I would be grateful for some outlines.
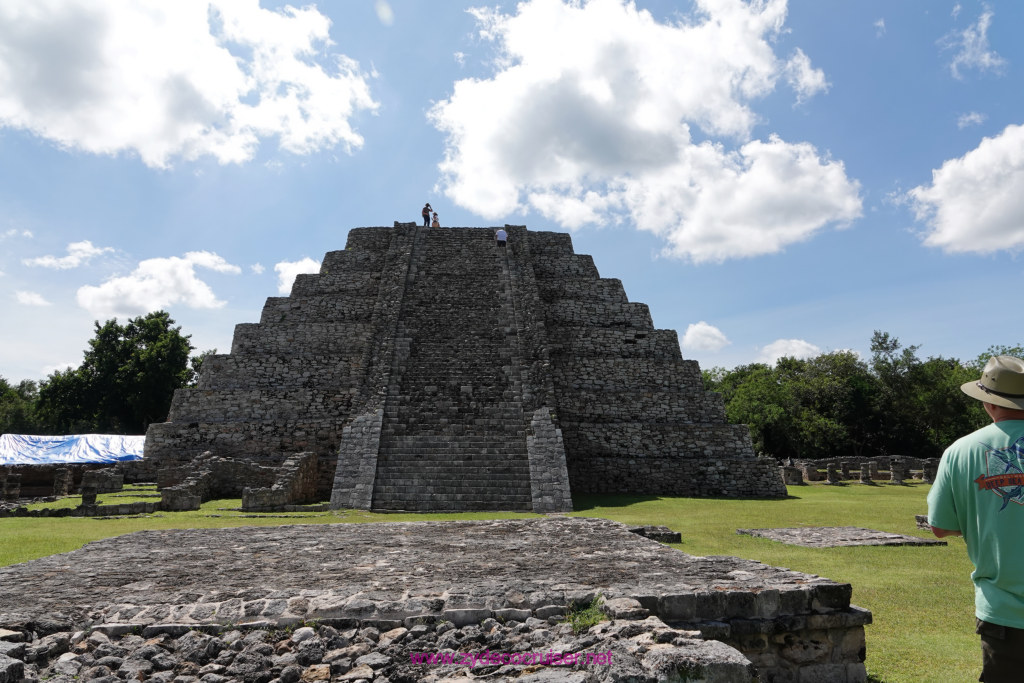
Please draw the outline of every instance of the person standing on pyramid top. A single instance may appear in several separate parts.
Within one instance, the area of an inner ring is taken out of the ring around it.
[[[438,214],[434,211],[431,226],[433,228],[438,228],[440,227]]]
[[[430,227],[430,221],[432,210],[430,203],[426,203],[421,212],[423,219],[423,227]]]

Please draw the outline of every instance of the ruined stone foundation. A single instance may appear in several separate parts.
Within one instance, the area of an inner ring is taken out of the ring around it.
[[[207,357],[196,388],[177,391],[167,422],[149,427],[144,457],[158,468],[161,487],[180,487],[195,476],[195,458],[219,464],[202,494],[241,496],[245,488],[267,487],[294,500],[330,499],[333,506],[383,510],[530,510],[542,512],[571,510],[571,493],[627,493],[692,496],[783,497],[786,489],[773,462],[755,458],[746,426],[726,424],[721,397],[704,390],[697,362],[682,359],[675,331],[654,329],[647,305],[628,301],[620,280],[600,278],[590,256],[574,254],[569,235],[508,226],[509,244],[498,247],[491,228],[431,229],[396,223],[395,227],[351,229],[345,250],[326,253],[319,274],[297,276],[290,296],[268,298],[259,323],[237,325],[230,354]],[[269,473],[302,452],[307,473],[300,485]]]

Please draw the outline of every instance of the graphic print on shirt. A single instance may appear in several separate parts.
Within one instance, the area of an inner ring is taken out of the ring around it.
[[[978,484],[980,490],[990,490],[1004,499],[1000,512],[1012,501],[1020,505],[1024,505],[1024,437],[1022,437],[1006,448],[990,448],[986,454],[987,475],[981,475],[973,481]]]

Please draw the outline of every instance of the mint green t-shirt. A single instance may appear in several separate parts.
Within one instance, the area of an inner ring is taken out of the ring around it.
[[[935,527],[962,532],[970,559],[976,568],[971,576],[976,588],[976,616],[986,622],[1024,629],[1024,420],[1008,420],[989,425],[954,442],[945,452],[940,462],[935,481],[928,495],[929,523]]]

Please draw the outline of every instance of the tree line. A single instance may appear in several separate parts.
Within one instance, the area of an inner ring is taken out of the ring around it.
[[[204,357],[213,351],[193,356],[190,335],[184,335],[166,311],[156,311],[119,324],[115,318],[102,324],[96,321],[94,337],[89,342],[80,366],[57,371],[41,382],[24,380],[15,385],[0,377],[0,433],[51,435],[87,433],[144,434],[149,423],[166,421],[174,390],[194,384]]]
[[[936,458],[951,442],[988,422],[980,403],[959,392],[961,383],[976,380],[989,356],[1005,354],[1024,357],[1024,346],[994,346],[968,362],[940,357],[918,358],[919,346],[904,346],[889,333],[876,331],[871,338],[871,358],[863,359],[853,351],[835,351],[807,359],[783,358],[773,365],[757,363],[726,369],[718,367],[702,371],[706,390],[722,393],[728,422],[749,425],[755,451],[780,459],[894,454]],[[195,384],[203,359],[215,350],[192,356],[193,346],[167,312],[157,311],[119,324],[116,319],[96,324],[80,367],[59,370],[41,382],[24,380],[15,385],[0,377],[0,433],[51,434],[100,433],[143,434],[150,423],[166,421],[174,390]]]
[[[898,339],[885,332],[875,331],[871,340],[871,357],[865,360],[852,351],[827,352],[810,359],[782,358],[773,366],[761,363],[739,366],[730,370],[716,367],[703,372],[706,389],[723,394],[728,422],[749,424],[755,451],[780,459],[811,459],[840,456],[904,455],[918,457],[938,457],[951,442],[990,421],[979,402],[964,395],[958,387],[965,382],[977,380],[985,363],[992,355],[1024,356],[1023,346],[993,346],[970,362],[940,357],[918,358],[919,346],[903,346]]]

